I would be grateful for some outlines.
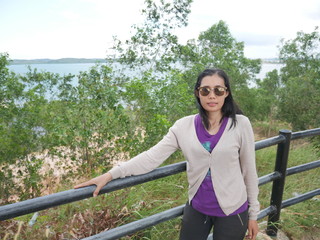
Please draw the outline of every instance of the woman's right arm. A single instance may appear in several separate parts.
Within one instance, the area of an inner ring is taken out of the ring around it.
[[[79,188],[92,185],[96,185],[97,186],[93,194],[94,197],[97,196],[102,187],[104,186],[113,179],[122,178],[133,175],[138,175],[146,173],[151,171],[160,165],[164,161],[174,152],[179,148],[178,142],[175,134],[172,129],[175,129],[175,125],[170,128],[167,134],[163,138],[163,139],[154,146],[148,150],[136,156],[128,161],[115,166],[108,172],[102,175],[92,179],[88,181],[75,186],[74,188]]]
[[[98,195],[102,187],[103,187],[113,179],[121,178],[133,175],[138,175],[146,173],[151,171],[157,167],[166,159],[177,149],[176,142],[174,135],[169,132],[160,142],[150,149],[136,156],[130,160],[113,167],[110,171],[106,173],[83,183],[74,186],[75,189],[92,185],[96,185],[97,186],[93,194],[94,198]]]
[[[112,175],[108,172],[104,174],[94,178],[90,180],[83,183],[79,184],[73,187],[75,188],[75,189],[92,185],[96,185],[96,188],[94,192],[93,193],[93,197],[96,197],[99,193],[102,187],[103,187],[112,180]]]

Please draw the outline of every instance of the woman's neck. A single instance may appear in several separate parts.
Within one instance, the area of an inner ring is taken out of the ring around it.
[[[209,133],[214,134],[218,131],[220,126],[220,122],[222,118],[222,112],[220,111],[218,112],[208,112],[209,127],[209,129],[207,129]]]
[[[222,112],[220,111],[216,112],[208,112],[208,118],[209,122],[211,125],[219,123],[222,117]]]

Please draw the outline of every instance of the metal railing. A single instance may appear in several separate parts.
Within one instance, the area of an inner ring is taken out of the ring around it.
[[[255,151],[275,145],[278,145],[274,172],[268,174],[259,178],[259,186],[271,182],[273,182],[270,206],[260,211],[258,215],[258,220],[268,216],[267,234],[273,236],[277,235],[277,227],[279,223],[281,209],[304,201],[320,194],[320,188],[283,201],[282,201],[286,175],[287,176],[295,174],[305,171],[320,167],[320,160],[315,161],[297,166],[287,169],[288,156],[290,147],[291,140],[320,135],[320,128],[292,133],[286,130],[280,130],[278,136],[256,142],[255,145]],[[95,186],[90,186],[78,189],[73,189],[49,195],[7,205],[0,206],[0,220],[4,220],[31,213],[72,202],[81,200],[92,197]],[[95,239],[106,240],[117,239],[177,217],[183,214],[184,205],[176,207],[156,214],[95,235],[84,239],[89,240]],[[137,176],[133,176],[121,179],[117,179],[112,181],[102,188],[99,194],[103,194],[143,183],[186,171],[186,162],[182,162],[158,168],[149,173]],[[211,234],[207,239],[213,239]]]

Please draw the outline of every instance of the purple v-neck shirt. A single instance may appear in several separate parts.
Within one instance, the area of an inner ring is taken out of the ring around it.
[[[208,173],[200,186],[196,194],[192,200],[192,207],[198,211],[206,215],[211,216],[223,217],[227,216],[220,207],[213,187],[210,168],[208,169]],[[219,141],[226,127],[228,120],[227,116],[224,118],[220,127],[219,131],[214,135],[209,134],[207,130],[204,127],[200,115],[195,116],[195,125],[197,136],[200,142],[204,148],[210,152],[212,151]],[[235,215],[244,212],[248,207],[248,202],[246,201],[241,207],[230,215]]]

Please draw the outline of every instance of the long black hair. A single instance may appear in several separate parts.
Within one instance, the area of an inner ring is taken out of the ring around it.
[[[243,113],[237,105],[234,100],[232,95],[229,77],[227,75],[223,70],[216,68],[210,68],[206,69],[198,75],[197,81],[194,88],[194,93],[197,101],[197,105],[199,110],[199,113],[203,122],[205,127],[208,129],[210,128],[210,123],[208,117],[207,111],[203,108],[200,102],[199,96],[199,92],[198,88],[200,87],[203,77],[217,75],[223,79],[224,79],[225,86],[227,87],[228,95],[225,99],[224,104],[221,109],[222,113],[222,118],[220,119],[220,123],[224,117],[229,117],[233,120],[232,121],[231,127],[236,125],[236,114],[243,114]]]

